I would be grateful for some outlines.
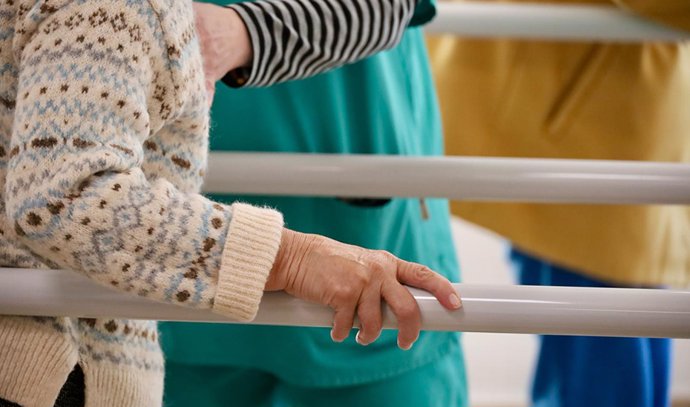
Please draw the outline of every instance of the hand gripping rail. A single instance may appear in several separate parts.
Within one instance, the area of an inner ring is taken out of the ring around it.
[[[651,21],[623,9],[607,6],[584,5],[540,4],[517,4],[473,2],[439,2],[437,17],[426,26],[428,32],[436,34],[452,34],[465,37],[530,39],[535,40],[580,41],[632,42],[666,42],[687,41],[690,37],[690,33],[677,30]]]
[[[455,284],[463,300],[463,309],[453,312],[446,311],[430,294],[415,289],[411,289],[421,309],[424,330],[582,335],[690,338],[690,292],[663,290],[516,286],[507,285],[500,286]],[[197,310],[155,302],[133,295],[124,294],[98,285],[85,277],[69,271],[47,270],[0,269],[0,314],[22,315],[98,317],[113,317],[137,319],[232,322],[207,310]],[[303,301],[282,293],[267,293],[262,301],[258,315],[253,324],[331,327],[332,313],[327,307]],[[384,313],[384,327],[390,329],[396,326],[393,315],[386,309]]]

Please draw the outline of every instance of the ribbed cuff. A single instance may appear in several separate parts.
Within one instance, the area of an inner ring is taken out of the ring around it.
[[[118,366],[107,361],[98,363],[84,363],[85,388],[88,393],[86,407],[107,407],[126,406],[157,407],[162,405],[163,387],[163,371],[148,371],[144,369],[130,366]]]
[[[234,203],[232,207],[232,218],[225,244],[213,311],[220,313],[241,321],[250,321],[256,316],[267,278],[273,266],[281,240],[283,224],[282,214],[274,210],[255,207],[246,204]]]
[[[51,323],[44,324],[36,322],[30,318],[16,317],[0,317],[0,397],[24,406],[41,407],[52,407],[69,374],[78,362],[77,350],[67,334],[56,330]]]

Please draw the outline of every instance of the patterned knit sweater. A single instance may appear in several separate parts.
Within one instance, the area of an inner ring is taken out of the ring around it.
[[[208,111],[199,49],[194,30],[191,1],[179,0],[0,0],[0,265],[27,268],[69,268],[104,284],[140,296],[190,307],[209,308],[239,320],[250,320],[255,314],[281,239],[282,217],[275,211],[238,204],[225,207],[198,195],[206,166],[208,135]],[[0,317],[0,398],[28,407],[50,407],[76,363],[84,370],[87,407],[154,406],[161,405],[163,365],[154,322],[110,319]],[[306,27],[270,23],[267,27],[251,24],[281,19],[267,2],[238,9],[249,29],[255,57],[250,80],[264,84],[311,74],[394,45],[412,13],[413,3],[406,1],[395,7],[382,7],[366,18],[380,22],[389,14],[388,31],[371,41],[352,35],[339,52],[326,52],[321,34],[345,13],[311,13],[322,18]],[[278,49],[294,69],[287,71],[277,61]],[[317,61],[321,69],[306,69]],[[298,24],[299,9],[293,21]],[[331,41],[338,40],[331,30]]]

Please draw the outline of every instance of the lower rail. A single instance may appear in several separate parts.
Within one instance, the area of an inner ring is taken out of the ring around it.
[[[527,286],[455,284],[456,288],[463,300],[463,309],[453,312],[447,311],[428,293],[414,289],[410,289],[422,310],[423,330],[574,335],[690,338],[690,291],[639,289],[552,287]],[[70,271],[51,270],[0,269],[0,315],[95,317],[211,322],[233,322],[208,310],[198,310],[151,301],[134,295],[127,295],[97,284],[86,277]],[[258,315],[252,324],[316,327],[331,327],[332,311],[326,307],[300,300],[283,293],[267,293],[262,301]],[[387,308],[384,317],[384,328],[394,329],[397,323]]]

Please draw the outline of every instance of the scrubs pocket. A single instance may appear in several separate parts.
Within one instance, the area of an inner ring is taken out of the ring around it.
[[[370,208],[383,207],[391,202],[391,198],[353,198],[350,197],[346,198],[336,198],[340,201],[352,206],[357,207]]]

